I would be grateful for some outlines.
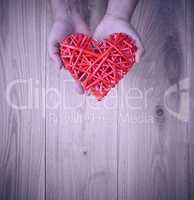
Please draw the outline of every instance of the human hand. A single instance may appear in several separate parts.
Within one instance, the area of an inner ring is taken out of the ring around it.
[[[105,38],[109,35],[116,32],[122,32],[127,34],[134,40],[136,45],[138,49],[136,53],[136,60],[137,64],[140,60],[140,59],[144,52],[144,48],[142,44],[141,40],[134,28],[129,22],[127,19],[115,16],[111,14],[105,14],[105,15],[100,23],[97,27],[95,32],[94,33],[94,38],[98,40],[101,40]]]
[[[59,48],[59,43],[63,40],[66,35],[76,32],[84,33],[85,34],[89,34],[89,29],[84,21],[78,13],[72,15],[71,16],[69,15],[56,19],[56,20],[53,25],[50,33],[48,39],[48,51],[50,59],[53,61],[58,68],[61,68],[62,64],[62,63],[59,56],[59,51],[58,46]],[[82,87],[80,83],[76,81],[76,91],[81,94],[85,93],[84,92]]]

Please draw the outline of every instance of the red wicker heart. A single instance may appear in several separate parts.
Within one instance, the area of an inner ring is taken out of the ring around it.
[[[60,57],[66,69],[68,69],[72,75],[74,79],[79,80],[84,89],[89,92],[97,98],[97,100],[101,100],[123,77],[129,70],[135,62],[135,54],[137,50],[133,40],[127,35],[123,33],[115,33],[111,35],[103,41],[99,42],[86,35],[80,33],[76,33],[68,36],[60,43],[59,50]]]

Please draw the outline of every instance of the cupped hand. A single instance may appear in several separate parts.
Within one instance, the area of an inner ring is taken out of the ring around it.
[[[138,49],[136,53],[136,62],[138,63],[144,52],[144,49],[140,38],[138,35],[138,34],[128,20],[120,18],[110,14],[106,14],[103,18],[99,25],[97,27],[93,37],[98,40],[101,40],[105,38],[109,35],[116,32],[122,32],[127,34],[134,40],[136,45]]]
[[[53,25],[50,33],[48,39],[48,51],[50,59],[51,59],[58,68],[61,68],[62,64],[62,63],[59,56],[59,43],[63,40],[66,35],[73,33],[78,32],[86,34],[89,34],[89,28],[79,14],[77,14],[73,16],[65,16],[61,18],[56,19],[56,20]],[[76,81],[76,89],[78,93],[82,94],[85,92],[84,91],[80,83]]]

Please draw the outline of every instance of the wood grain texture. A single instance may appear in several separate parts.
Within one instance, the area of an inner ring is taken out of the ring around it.
[[[45,27],[46,13],[44,10],[46,1],[26,1],[21,0],[13,1],[8,1],[0,0],[0,15],[0,83],[0,110],[1,114],[0,121],[0,200],[31,200],[29,199],[43,200],[45,192],[44,174],[45,172],[44,157],[45,131],[45,123],[42,114],[44,111],[42,104],[38,104],[38,108],[34,108],[34,97],[40,98],[40,103],[44,98],[41,97],[41,90],[38,90],[38,94],[34,96],[35,85],[31,86],[37,80],[39,88],[45,87],[45,56],[46,48],[45,44],[46,40]],[[23,109],[17,109],[11,106],[7,99],[10,95],[10,101],[18,106],[23,107]]]
[[[194,25],[192,20],[194,4],[191,0],[141,0],[134,15],[132,22],[142,37],[146,51],[145,57],[113,91],[102,102],[96,102],[93,97],[80,96],[74,92],[74,84],[69,74],[65,70],[59,71],[48,58],[46,41],[52,24],[50,3],[46,0],[36,1],[12,0],[0,0],[1,5],[0,10],[0,109],[1,113],[0,124],[0,200],[121,200],[194,200],[194,150],[193,101],[194,97],[193,60],[192,56],[194,52],[191,34],[194,29]],[[102,16],[106,6],[101,0],[92,1],[84,0],[82,4],[82,12],[92,26],[92,32]],[[27,103],[27,107],[20,110],[13,108],[7,101],[7,90],[11,83],[16,83],[11,89],[10,94],[12,103],[22,106]]]
[[[184,87],[186,87],[190,76],[190,66],[187,61],[187,51],[190,51],[187,40],[187,30],[185,26],[187,1],[161,1],[141,1],[136,11],[133,22],[143,39],[146,51],[146,54],[143,60],[131,74],[124,80],[124,88],[121,92],[120,104],[119,133],[120,137],[119,154],[119,199],[147,199],[151,200],[160,199],[170,200],[175,199],[190,199],[188,192],[189,182],[190,178],[187,173],[189,157],[188,150],[188,111],[189,89]],[[127,112],[130,117],[125,118]],[[129,95],[126,94],[129,90]]]
[[[194,52],[194,40],[191,38],[193,38],[194,28],[194,21],[190,19],[192,19],[194,8],[194,2],[192,1],[188,1],[187,4],[187,13],[188,13],[186,21],[187,27],[187,38],[188,46],[190,47],[190,51],[188,48],[187,54],[188,52],[188,57],[187,62],[190,67],[190,112],[189,125],[188,144],[188,152],[189,156],[188,163],[188,171],[187,171],[189,179],[189,182],[187,190],[188,190],[188,199],[194,199],[194,122],[194,105],[192,100],[194,97],[194,67],[193,69],[194,64],[194,60],[193,56]]]

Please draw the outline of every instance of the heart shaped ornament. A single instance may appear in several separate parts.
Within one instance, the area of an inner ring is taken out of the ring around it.
[[[74,79],[79,81],[83,87],[85,91],[88,91],[98,99],[96,100],[101,100],[127,73],[131,69],[135,62],[135,54],[137,50],[135,43],[127,34],[123,33],[115,33],[110,35],[102,41],[97,41],[87,35],[76,33],[66,36],[59,46],[59,53],[60,57],[65,69],[66,69],[70,72]]]

